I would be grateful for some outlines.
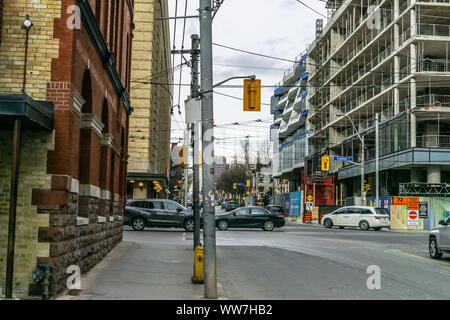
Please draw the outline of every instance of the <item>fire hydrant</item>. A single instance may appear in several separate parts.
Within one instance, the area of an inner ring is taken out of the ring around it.
[[[194,274],[192,278],[191,279],[193,283],[198,284],[203,284],[204,280],[204,250],[203,246],[198,246],[195,248],[194,267]]]

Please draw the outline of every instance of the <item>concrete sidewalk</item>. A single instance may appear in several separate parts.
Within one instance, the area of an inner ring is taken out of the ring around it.
[[[81,294],[77,296],[63,295],[57,300],[193,300],[204,299],[204,285],[193,285],[190,280],[193,273],[193,261],[194,253],[191,245],[175,244],[122,242],[101,262],[93,269],[82,277]]]

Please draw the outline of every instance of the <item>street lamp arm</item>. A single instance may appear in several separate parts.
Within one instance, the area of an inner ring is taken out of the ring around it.
[[[251,75],[249,76],[239,76],[231,77],[218,83],[214,85],[213,84],[213,89],[214,88],[218,87],[227,82],[236,79],[250,79],[254,80],[256,77],[255,75]],[[200,93],[198,94],[202,95],[211,92],[213,92],[213,90],[209,90],[205,91],[200,91]]]

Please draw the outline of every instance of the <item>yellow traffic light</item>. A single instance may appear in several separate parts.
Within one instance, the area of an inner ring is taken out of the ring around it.
[[[250,187],[251,185],[251,181],[249,180],[247,180],[247,187]]]
[[[182,167],[186,167],[188,166],[187,162],[189,161],[187,160],[188,154],[188,150],[187,146],[182,146],[180,149],[179,153],[180,163],[181,161],[180,166]]]
[[[233,185],[233,189],[237,189],[237,184],[235,182]]]
[[[366,184],[366,192],[369,192],[371,189],[371,185],[370,184]]]
[[[328,156],[323,156],[322,159],[322,171],[329,171],[329,167],[330,159]]]
[[[259,79],[248,79],[244,80],[244,111],[261,111],[261,80]]]

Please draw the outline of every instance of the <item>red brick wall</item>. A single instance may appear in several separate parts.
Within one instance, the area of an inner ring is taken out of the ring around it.
[[[77,115],[72,111],[74,91],[82,95],[82,86],[84,73],[88,68],[91,76],[92,111],[98,118],[102,120],[102,110],[105,99],[108,110],[108,133],[113,134],[116,144],[120,145],[122,131],[128,132],[128,118],[121,100],[116,93],[97,52],[87,32],[82,23],[81,30],[69,30],[65,24],[68,17],[66,7],[76,3],[76,0],[63,0],[62,13],[61,18],[55,21],[55,38],[60,39],[60,48],[59,57],[52,62],[52,81],[48,86],[48,100],[54,101],[55,109],[55,125],[56,135],[55,150],[49,153],[48,172],[54,174],[65,174],[79,180],[83,184],[88,184],[103,187],[115,194],[125,189],[118,183],[127,183],[119,178],[123,174],[120,169],[125,170],[125,164],[121,165],[120,161],[127,153],[126,142],[123,150],[114,149],[116,162],[114,172],[106,172],[103,183],[100,183],[100,167],[101,155],[100,138],[92,132],[89,134],[80,132],[80,121]],[[117,0],[116,9],[120,11],[119,23],[111,28],[110,23],[114,22],[113,18],[117,13],[112,12],[107,1],[90,1],[93,11],[97,16],[97,21],[107,43],[110,35],[109,30],[115,30],[111,49],[116,49],[116,66],[124,67],[117,71],[123,85],[127,85],[128,73],[130,69],[130,60],[127,54],[129,44],[124,43],[123,38],[131,37],[131,24],[132,14],[129,0]],[[88,174],[80,176],[80,165],[87,168]],[[114,175],[114,191],[108,188]],[[82,153],[82,161],[79,161],[80,140]],[[102,160],[107,163],[110,161]]]

